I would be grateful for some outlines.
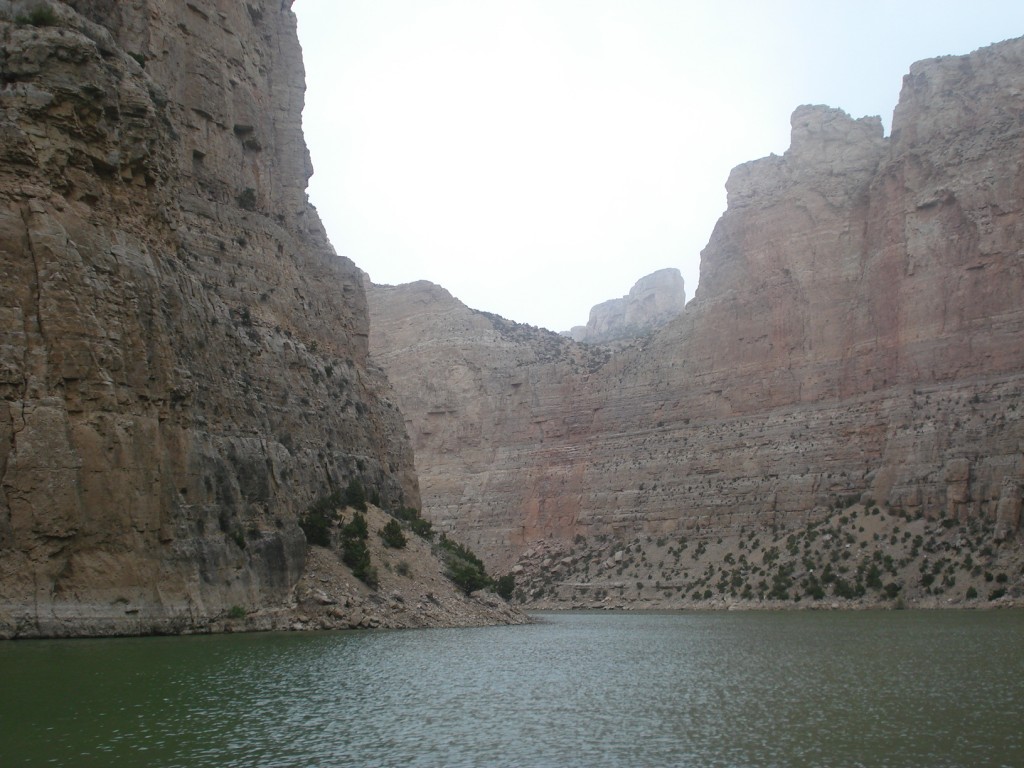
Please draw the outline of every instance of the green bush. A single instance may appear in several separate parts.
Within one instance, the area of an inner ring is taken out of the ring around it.
[[[434,535],[432,524],[428,521],[419,518],[410,522],[410,529],[418,536],[427,540],[432,540]]]
[[[972,586],[967,591],[965,595],[965,599],[972,600],[977,599],[978,595],[976,588]]]
[[[474,564],[468,561],[453,557],[448,562],[447,577],[468,595],[474,591],[485,588],[492,583],[485,573]]]
[[[236,202],[240,208],[251,211],[255,210],[257,201],[255,188],[249,187],[242,191],[236,198]]]
[[[368,525],[366,519],[359,511],[355,512],[351,521],[343,526],[341,530],[341,535],[343,540],[360,540],[365,541],[368,537]]]
[[[341,556],[342,562],[352,570],[354,576],[369,584],[367,576],[375,571],[371,564],[370,553],[365,541],[360,539],[342,539]]]
[[[407,540],[402,530],[400,523],[396,520],[392,519],[380,530],[380,534],[385,546],[398,549],[406,547]]]
[[[432,540],[434,533],[430,522],[421,518],[418,510],[410,507],[403,507],[397,511],[398,518],[407,522],[413,533],[425,539]]]
[[[325,547],[331,547],[330,532],[332,527],[337,520],[337,509],[342,506],[341,493],[333,492],[316,500],[298,522],[305,535],[307,543]]]
[[[515,589],[515,578],[513,574],[509,573],[498,578],[495,582],[495,590],[499,596],[507,601],[511,599]]]
[[[228,617],[233,620],[240,620],[246,618],[247,612],[244,607],[237,605],[233,605],[228,612]]]
[[[34,8],[26,15],[19,15],[15,18],[15,22],[20,25],[29,25],[39,27],[55,26],[59,20],[56,14],[50,7],[43,5],[39,5]]]
[[[368,527],[365,517],[359,512],[355,512],[352,520],[341,528],[341,559],[352,571],[354,576],[370,586],[376,588],[378,581],[376,569],[371,565],[370,552],[366,542],[368,535]]]
[[[355,509],[363,512],[367,511],[367,503],[365,490],[362,484],[357,478],[353,478],[349,483],[345,492],[345,501],[346,505]]]
[[[447,567],[446,576],[458,586],[467,594],[490,586],[494,583],[487,574],[483,562],[468,548],[442,535],[439,542],[441,556]]]

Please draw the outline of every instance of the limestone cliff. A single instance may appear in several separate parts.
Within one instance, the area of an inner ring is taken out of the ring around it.
[[[403,423],[382,373],[368,362],[368,315],[358,269],[334,252],[304,191],[312,169],[300,129],[304,74],[290,3],[276,0],[70,0],[66,2],[0,2],[0,266],[0,635],[50,635],[187,630],[202,626],[234,606],[249,610],[287,609],[304,566],[307,548],[295,517],[315,499],[357,477],[388,506],[419,505],[418,489]]]
[[[683,279],[678,269],[669,268],[660,270],[642,278],[634,285],[626,296],[604,302],[592,308],[587,325],[574,327],[566,334],[577,342],[600,343],[636,338],[662,327],[682,312],[685,306],[685,287]]]
[[[728,179],[728,206],[702,254],[701,283],[688,309],[660,332],[605,361],[579,365],[580,347],[567,344],[554,361],[541,360],[537,350],[554,349],[544,334],[524,335],[515,344],[495,343],[484,318],[445,298],[437,304],[417,285],[371,293],[372,351],[391,374],[414,441],[426,515],[462,533],[498,566],[542,540],[571,544],[575,537],[720,537],[829,519],[840,500],[870,499],[914,518],[979,521],[995,542],[1018,548],[1024,437],[1021,397],[1024,386],[1024,268],[1024,166],[1024,38],[959,56],[916,63],[906,78],[888,139],[878,118],[852,119],[838,109],[800,106],[792,117],[792,143],[787,153],[738,166]],[[439,306],[452,322],[439,334]]]

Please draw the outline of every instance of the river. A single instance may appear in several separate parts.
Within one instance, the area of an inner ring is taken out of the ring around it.
[[[0,642],[0,765],[5,766],[508,766],[675,766],[747,768],[806,766],[1024,766],[1024,612],[917,611],[795,612],[543,613],[534,625],[474,629],[272,634]]]

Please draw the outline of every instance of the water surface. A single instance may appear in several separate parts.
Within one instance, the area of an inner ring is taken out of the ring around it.
[[[139,766],[679,766],[709,767],[860,766],[1024,766],[1024,612],[759,612],[646,614],[544,613],[540,624],[478,629],[236,635],[197,637],[12,642],[0,644],[0,765]]]

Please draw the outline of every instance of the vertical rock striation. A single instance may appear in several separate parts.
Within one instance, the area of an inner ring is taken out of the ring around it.
[[[0,635],[45,635],[168,632],[196,629],[233,607],[286,608],[303,568],[306,546],[295,517],[314,499],[358,477],[390,505],[419,503],[408,438],[382,373],[368,362],[368,318],[360,274],[351,262],[335,254],[304,191],[312,169],[301,133],[303,69],[290,3],[277,0],[72,0],[45,4],[55,17],[45,26],[14,20],[39,4],[0,2],[0,266]]]
[[[373,349],[395,383],[414,441],[427,515],[462,533],[497,565],[507,564],[534,540],[575,536],[729,532],[751,525],[791,524],[826,515],[838,498],[870,498],[910,513],[997,521],[1003,538],[1019,534],[1020,487],[1023,476],[1024,307],[1024,205],[1024,38],[963,55],[920,62],[906,76],[889,139],[877,118],[853,119],[838,109],[802,106],[793,113],[790,150],[737,167],[728,179],[728,206],[702,254],[700,286],[685,312],[653,336],[605,360],[581,359],[580,346],[555,347],[541,331],[497,340],[484,317],[414,285],[372,291]],[[460,322],[440,330],[439,312]]]

